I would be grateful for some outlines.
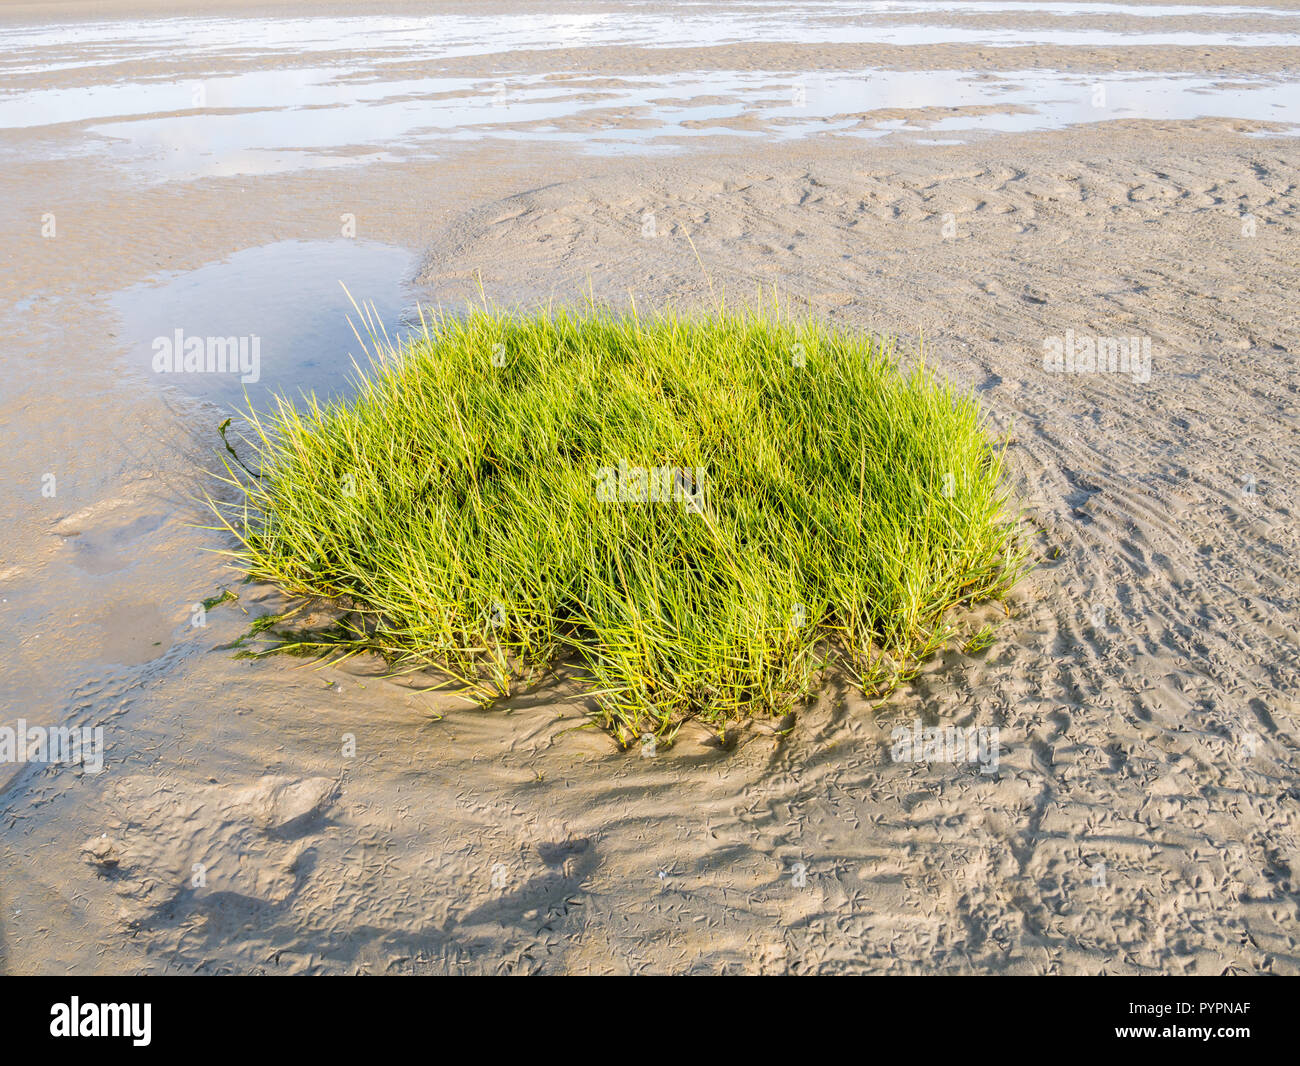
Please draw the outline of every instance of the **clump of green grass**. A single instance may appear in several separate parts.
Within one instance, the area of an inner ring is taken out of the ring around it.
[[[719,725],[749,715],[779,715],[814,692],[828,658],[837,658],[870,694],[888,691],[950,637],[947,614],[960,605],[1003,595],[1020,574],[1024,557],[1000,479],[1001,449],[989,436],[977,401],[919,368],[904,372],[882,342],[761,311],[649,316],[590,308],[521,315],[489,309],[432,317],[412,340],[377,344],[374,363],[347,402],[276,401],[270,414],[248,413],[260,468],[254,477],[226,465],[241,498],[217,510],[241,544],[231,555],[249,578],[272,582],[291,594],[333,601],[345,612],[319,648],[378,652],[396,666],[435,667],[479,700],[490,701],[562,661],[575,662],[619,739],[672,732],[691,715]]]

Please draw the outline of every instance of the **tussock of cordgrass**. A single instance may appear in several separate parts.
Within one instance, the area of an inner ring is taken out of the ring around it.
[[[429,318],[412,340],[376,342],[374,363],[345,403],[277,400],[270,415],[247,414],[259,466],[255,477],[227,463],[239,502],[215,506],[241,546],[231,553],[248,578],[272,582],[294,595],[330,600],[347,612],[319,650],[376,651],[397,666],[436,668],[477,699],[489,701],[563,660],[576,663],[618,737],[669,733],[690,715],[719,724],[745,716],[782,714],[814,692],[828,655],[839,659],[869,694],[887,691],[948,639],[951,609],[1003,594],[1022,571],[1023,555],[1000,481],[1001,448],[989,438],[977,401],[919,368],[903,372],[887,344],[765,311],[642,315],[591,308],[524,315],[487,308]],[[655,500],[641,501],[637,469],[659,471]],[[602,499],[624,470],[621,499]]]

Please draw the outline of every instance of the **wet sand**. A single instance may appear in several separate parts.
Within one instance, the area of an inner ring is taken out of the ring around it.
[[[6,265],[0,295],[5,549],[0,556],[0,721],[104,728],[105,769],[0,763],[0,961],[6,973],[237,972],[519,972],[1300,973],[1296,485],[1300,147],[1289,124],[1239,116],[1228,93],[1191,119],[1071,114],[1057,127],[1035,97],[1026,129],[935,128],[950,112],[901,100],[865,115],[872,134],[799,128],[747,95],[728,124],[686,136],[655,105],[510,120],[508,108],[474,137],[284,145],[268,173],[266,152],[213,134],[206,177],[90,128],[101,119],[0,130]],[[384,676],[380,664],[236,660],[227,646],[280,599],[272,589],[235,585],[200,501],[217,470],[230,382],[162,380],[148,371],[149,341],[173,330],[263,335],[264,380],[343,381],[350,334],[299,311],[357,265],[392,319],[415,299],[455,304],[478,291],[510,304],[596,296],[707,307],[712,287],[739,301],[772,284],[795,305],[843,324],[894,335],[980,394],[995,427],[1011,433],[1008,466],[1039,566],[1008,604],[965,620],[998,624],[998,642],[985,653],[946,653],[879,710],[834,676],[788,738],[756,725],[726,747],[696,727],[650,759],[618,752],[571,689],[549,684],[485,712]],[[561,49],[403,59],[406,43],[346,61],[515,87],[521,78],[772,72],[776,99],[803,81],[816,116],[846,117],[816,100],[818,79],[838,70],[1067,71],[1086,98],[1096,75],[1161,72],[1296,85],[1300,47],[730,44],[685,48],[574,43]],[[23,60],[26,92],[317,64],[273,54],[120,55],[113,46],[100,70]],[[1000,766],[892,760],[891,732],[914,723],[999,728]],[[1046,370],[1044,344],[1069,337],[1149,339],[1150,376]],[[1150,16],[1015,12],[965,17],[971,27],[1131,30]],[[1298,22],[1252,12],[1159,16],[1186,32],[1295,33]],[[0,5],[0,21],[149,15],[150,4]],[[240,594],[193,625],[195,605],[225,587]],[[275,16],[275,6],[210,4],[208,11]],[[308,340],[271,333],[277,307]]]

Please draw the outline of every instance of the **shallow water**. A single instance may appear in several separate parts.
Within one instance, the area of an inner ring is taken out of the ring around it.
[[[720,9],[714,4],[675,3],[670,13],[660,3],[624,4],[618,10],[472,15],[329,17],[260,19],[182,18],[145,21],[128,20],[10,31],[1,68],[27,72],[48,63],[91,65],[113,61],[112,51],[129,43],[136,58],[167,57],[177,48],[218,57],[238,51],[342,53],[387,49],[430,57],[486,55],[496,52],[618,45],[661,48],[692,47],[754,41],[919,44],[943,41],[996,45],[1060,44],[1223,45],[1280,46],[1294,43],[1296,12],[1280,8],[1182,5],[1070,4],[958,3],[868,3],[850,7],[834,2],[793,5],[751,0]],[[1150,21],[1140,32],[1113,31],[1098,25],[1075,29],[1056,24],[996,26],[972,23],[972,17],[1021,16],[1026,14],[1087,20],[1119,15]],[[1223,27],[1171,31],[1156,27],[1156,20],[1174,18],[1221,19]],[[1269,19],[1268,30],[1233,28],[1232,19]]]
[[[1029,131],[1118,118],[1191,119],[1212,115],[1300,125],[1300,84],[1266,79],[1215,79],[1202,76],[1118,74],[1084,76],[1039,70],[978,74],[949,70],[880,70],[802,75],[775,71],[720,72],[626,79],[521,77],[495,83],[473,78],[435,78],[359,85],[339,82],[328,69],[246,74],[203,82],[206,108],[159,116],[90,124],[83,147],[159,179],[258,174],[436,155],[453,144],[486,139],[564,141],[594,153],[671,150],[687,140],[707,135],[791,138],[833,132],[875,138],[903,129],[970,131]],[[105,118],[116,107],[144,114],[174,109],[191,92],[182,86],[115,86],[111,95],[60,89],[25,112],[27,121],[63,114],[66,121]],[[919,112],[907,120],[871,113],[896,109]],[[282,101],[276,109],[257,106],[265,93]],[[953,108],[993,109],[979,114],[952,113]],[[18,113],[0,105],[0,122]]]
[[[348,295],[371,307],[392,336],[400,327],[401,315],[414,298],[406,283],[415,268],[415,258],[408,250],[378,243],[340,238],[328,241],[283,241],[241,251],[224,260],[150,284],[135,285],[114,295],[110,301],[120,320],[119,337],[132,370],[157,385],[177,387],[187,394],[231,407],[263,406],[272,394],[338,396],[347,391],[355,357],[363,367],[369,361],[347,322],[359,318]],[[167,356],[177,350],[178,330],[183,354],[188,340],[203,342],[204,370],[167,369]],[[207,368],[207,352],[230,353],[225,371]],[[233,354],[238,349],[245,359],[236,369]],[[211,344],[231,338],[235,344]]]
[[[540,75],[520,70],[522,55],[549,49],[631,47],[650,51],[737,43],[1017,46],[1189,46],[1215,48],[1295,46],[1300,40],[1300,13],[1266,8],[1049,4],[1033,8],[992,2],[969,4],[878,3],[847,11],[843,5],[750,3],[721,11],[709,5],[677,5],[670,15],[648,4],[623,10],[482,16],[248,19],[189,18],[10,30],[0,48],[0,68],[20,85],[0,92],[0,131],[43,130],[65,123],[80,124],[77,153],[122,164],[147,181],[258,174],[435,156],[455,145],[494,139],[563,142],[600,154],[681,150],[701,136],[804,137],[830,132],[874,138],[909,131],[1027,131],[1116,118],[1176,120],[1220,116],[1300,126],[1300,81],[1283,78],[1223,78],[1123,69],[1090,76],[1024,68],[987,73],[942,69],[809,72],[796,69],[725,69],[633,77],[596,77],[565,67]],[[482,57],[482,74],[412,73],[412,65]],[[146,63],[148,77],[98,76],[93,67]],[[1106,28],[1120,14],[1137,18],[1136,28]],[[871,116],[885,109],[934,113]],[[990,113],[954,114],[952,108],[992,109]],[[57,77],[87,84],[48,85]],[[184,62],[186,77],[169,76]]]

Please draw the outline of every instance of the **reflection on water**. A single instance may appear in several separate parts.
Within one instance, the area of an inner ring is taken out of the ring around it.
[[[1224,83],[1203,76],[1110,74],[1094,77],[1043,70],[975,74],[947,70],[872,70],[849,73],[728,72],[616,79],[532,77],[493,82],[472,78],[438,78],[387,85],[336,83],[327,71],[299,72],[282,94],[287,104],[280,109],[199,111],[96,124],[89,128],[114,155],[163,178],[253,174],[432,155],[454,143],[489,138],[570,142],[595,153],[669,150],[684,139],[720,134],[783,139],[832,132],[875,138],[900,130],[1024,131],[1115,119],[1191,119],[1210,115],[1300,125],[1300,85],[1259,78]],[[225,102],[252,98],[242,79],[263,80],[262,73],[208,82],[212,108],[250,106]]]
[[[991,45],[1250,45],[1263,47],[1294,44],[1296,11],[1267,6],[1089,3],[939,2],[878,2],[851,4],[829,0],[792,5],[778,0],[742,0],[725,4],[681,2],[624,3],[603,9],[498,12],[482,15],[443,12],[419,16],[321,16],[266,19],[180,18],[143,21],[118,20],[68,26],[7,29],[0,69],[20,72],[46,65],[92,65],[111,61],[116,52],[128,46],[140,58],[173,58],[177,50],[220,57],[249,51],[354,55],[363,51],[391,51],[413,58],[445,58],[521,51],[618,45],[658,48],[693,47],[748,42],[921,44],[938,41]],[[1105,22],[1116,14],[1141,19],[1141,28],[1130,32],[1106,29]],[[1198,29],[1165,30],[1158,23],[1177,17],[1208,23]],[[1247,17],[1264,20],[1264,29],[1249,29],[1234,22]],[[1048,16],[1040,23],[1023,22],[1025,16]],[[999,26],[997,16],[1018,21]],[[1069,18],[1080,24],[1077,29],[1062,23]]]
[[[679,73],[612,77],[587,74],[574,50],[618,46],[651,51],[739,42],[1011,45],[1265,47],[1300,43],[1300,12],[1220,6],[1047,3],[812,3],[793,6],[764,1],[728,5],[688,3],[522,14],[229,19],[191,18],[96,23],[9,30],[0,46],[0,71],[23,83],[24,72],[85,69],[61,87],[28,77],[29,88],[0,89],[0,134],[73,122],[82,153],[107,156],[157,180],[266,173],[435,155],[454,143],[492,138],[563,141],[594,152],[669,151],[698,136],[801,137],[830,132],[875,137],[906,131],[1022,131],[1119,118],[1175,120],[1217,116],[1300,125],[1300,83],[1290,76],[1217,79],[1199,74],[1123,72],[1083,75],[1028,69],[987,72],[936,69],[835,71],[708,69]],[[547,73],[524,73],[519,56],[547,48],[564,50]],[[149,72],[94,84],[97,64]],[[1118,13],[1136,17],[1119,29],[1109,28]],[[434,60],[459,60],[455,70]]]
[[[243,407],[246,388],[249,401],[261,408],[272,393],[335,396],[346,393],[354,356],[364,366],[367,360],[347,321],[357,316],[342,285],[357,301],[372,305],[391,335],[398,328],[403,310],[414,301],[407,284],[416,267],[416,256],[404,249],[372,242],[339,239],[330,241],[286,241],[241,251],[224,260],[151,284],[136,285],[115,295],[112,302],[121,320],[120,334],[131,368],[155,381],[232,408]]]

